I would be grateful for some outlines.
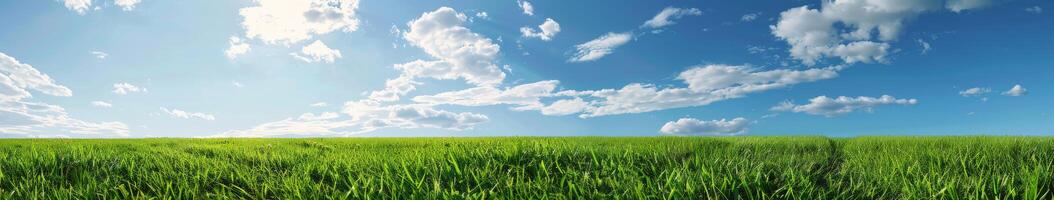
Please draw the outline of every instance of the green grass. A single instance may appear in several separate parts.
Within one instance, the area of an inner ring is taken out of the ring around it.
[[[1054,138],[1042,137],[866,137],[846,139],[830,139],[822,137],[654,137],[626,138],[588,137],[561,138],[400,138],[298,139],[130,139],[108,140],[32,139],[0,140],[0,199],[213,199],[218,198],[249,199],[481,199],[485,198],[512,199],[864,199],[1051,199],[1054,194]]]

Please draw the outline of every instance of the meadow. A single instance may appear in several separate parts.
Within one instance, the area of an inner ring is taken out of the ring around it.
[[[801,137],[530,137],[474,138],[320,138],[296,139],[0,139],[0,199],[584,199],[993,199],[1051,199],[1054,194],[1054,137],[881,137],[833,138]]]

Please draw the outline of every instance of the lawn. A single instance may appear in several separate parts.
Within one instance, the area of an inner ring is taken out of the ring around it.
[[[557,199],[908,199],[1051,199],[1054,194],[1054,137],[866,137],[835,139],[820,137],[503,137],[499,138],[322,138],[298,139],[0,139],[0,199],[99,199],[204,199],[226,198],[243,199],[427,199],[444,198]]]

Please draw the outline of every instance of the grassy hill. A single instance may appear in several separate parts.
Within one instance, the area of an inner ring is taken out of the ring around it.
[[[510,137],[506,138],[375,138],[243,139],[0,139],[0,199],[152,198],[197,199],[232,198],[243,199],[319,199],[370,198],[374,199],[467,198],[534,199],[542,198],[639,199],[733,199],[737,198],[798,199],[969,199],[973,198],[1050,199],[1054,193],[1054,137],[868,137],[841,139],[818,137],[618,137]]]

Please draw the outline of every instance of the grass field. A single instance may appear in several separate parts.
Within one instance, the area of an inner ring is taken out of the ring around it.
[[[657,137],[623,138],[591,137],[557,138],[425,138],[273,139],[117,139],[113,140],[21,139],[0,140],[0,199],[76,199],[91,198],[142,199],[149,198],[172,199],[232,198],[239,199],[432,199],[436,198],[563,199],[731,199],[742,198],[765,199],[1051,199],[1054,194],[1054,138],[1042,137],[867,137],[844,139],[817,137]]]

